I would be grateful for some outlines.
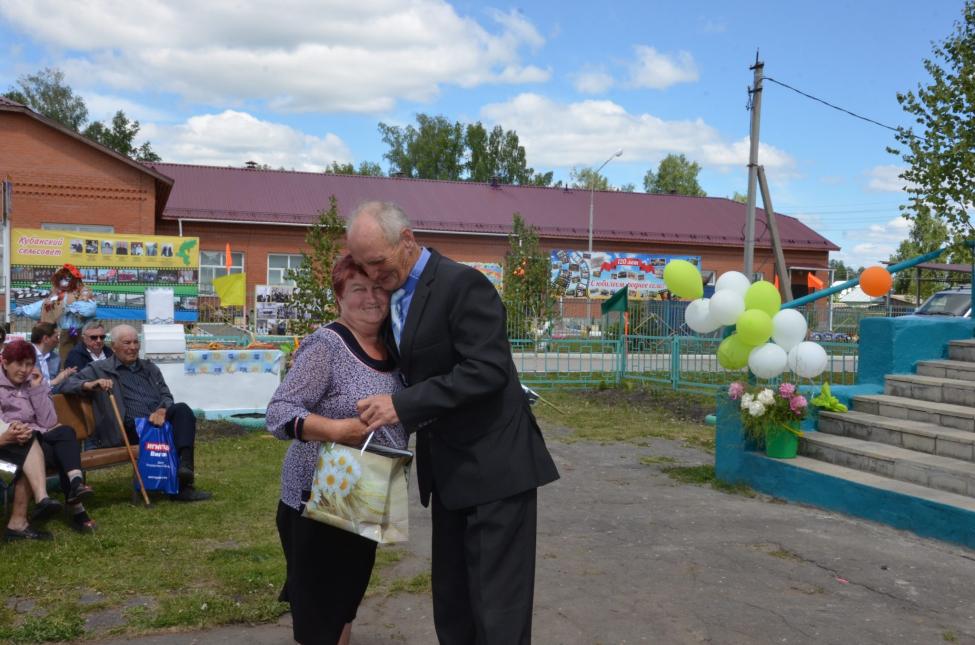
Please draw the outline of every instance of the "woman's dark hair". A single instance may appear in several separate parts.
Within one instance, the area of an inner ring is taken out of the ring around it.
[[[3,348],[1,356],[6,363],[13,363],[26,360],[36,364],[36,354],[33,346],[25,341],[18,339],[6,344]]]

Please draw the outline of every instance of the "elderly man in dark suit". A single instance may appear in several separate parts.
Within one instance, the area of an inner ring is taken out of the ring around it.
[[[374,396],[359,402],[360,418],[372,428],[399,422],[416,435],[416,465],[422,505],[433,504],[433,548],[432,577],[435,625],[441,644],[511,644],[530,643],[535,565],[537,488],[559,477],[520,384],[506,334],[506,313],[495,288],[481,273],[418,245],[404,212],[392,203],[371,202],[361,205],[348,220],[348,244],[351,254],[373,280],[392,293],[388,336],[407,388],[394,395]]]

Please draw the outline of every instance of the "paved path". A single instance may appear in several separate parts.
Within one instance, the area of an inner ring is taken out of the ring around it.
[[[686,464],[705,463],[711,456],[656,438],[648,445],[549,442],[564,478],[541,490],[534,642],[542,644],[578,643],[851,644],[975,643],[975,552],[845,516],[777,501],[722,493],[706,487],[675,483],[656,466],[640,464],[640,456],[668,456]],[[427,645],[435,642],[428,594],[397,593],[366,598],[353,632],[353,643],[364,645],[396,643]],[[289,643],[290,632],[286,616],[278,625],[236,626],[193,634],[163,635],[125,641],[138,645],[184,643]],[[394,578],[409,577],[429,567],[429,514],[417,506],[413,512],[408,556],[385,572]],[[548,434],[558,436],[562,431],[550,428]]]

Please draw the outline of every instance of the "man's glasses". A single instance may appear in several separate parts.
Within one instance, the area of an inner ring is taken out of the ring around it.
[[[87,338],[91,340],[102,340],[106,339],[107,335],[103,334],[101,335],[88,335]]]

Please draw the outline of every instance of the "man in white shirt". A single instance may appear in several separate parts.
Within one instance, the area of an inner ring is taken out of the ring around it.
[[[30,339],[37,356],[36,366],[40,370],[44,380],[51,389],[52,393],[57,393],[62,382],[77,370],[73,368],[68,368],[59,371],[60,363],[60,356],[56,350],[59,345],[59,330],[54,323],[42,322],[32,328]]]

